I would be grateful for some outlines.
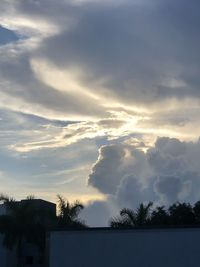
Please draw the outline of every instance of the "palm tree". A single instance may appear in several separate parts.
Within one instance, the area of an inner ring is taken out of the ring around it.
[[[116,228],[127,228],[140,227],[149,224],[150,220],[150,209],[154,203],[150,202],[147,205],[141,204],[140,205],[137,209],[136,211],[130,210],[132,209],[127,209],[125,208],[120,211],[120,217],[118,217],[111,219],[110,224],[111,227]]]
[[[70,203],[66,200],[61,195],[57,195],[58,199],[58,217],[57,215],[58,221],[58,226],[61,227],[70,227],[68,228],[75,227],[82,228],[86,227],[85,223],[78,218],[79,214],[84,207],[79,201],[75,201],[74,203]]]
[[[134,211],[130,209],[125,209],[125,208],[120,211],[120,216],[116,217],[113,217],[110,222],[110,226],[113,228],[132,228],[136,226],[136,215]]]
[[[150,218],[150,211],[153,204],[152,202],[149,202],[147,205],[141,204],[140,205],[136,212],[136,219],[137,217],[136,224],[137,226],[141,226],[149,224]]]

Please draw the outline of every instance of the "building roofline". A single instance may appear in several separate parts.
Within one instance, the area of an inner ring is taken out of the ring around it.
[[[104,231],[126,231],[135,231],[142,230],[146,231],[151,230],[165,230],[190,229],[199,229],[200,231],[200,225],[173,225],[169,226],[149,226],[129,228],[128,227],[120,228],[103,227],[99,227],[73,228],[67,228],[69,227],[63,228],[55,228],[49,229],[48,233],[49,232],[64,232],[62,231],[69,232],[91,232],[95,231],[99,232]]]
[[[46,203],[50,203],[51,204],[56,205],[56,203],[42,199],[38,198],[34,198],[30,200],[33,201],[41,201]],[[23,199],[19,201],[16,202],[22,202],[29,201],[29,199]]]

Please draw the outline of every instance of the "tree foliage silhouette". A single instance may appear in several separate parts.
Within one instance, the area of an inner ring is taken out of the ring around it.
[[[130,210],[132,209],[127,209],[125,208],[120,211],[120,217],[118,217],[111,219],[110,224],[111,227],[116,228],[126,228],[142,226],[149,224],[150,216],[150,209],[154,203],[150,202],[147,205],[141,204],[140,205],[136,211]]]
[[[81,228],[86,227],[85,223],[78,217],[80,212],[84,209],[84,206],[78,201],[73,202],[75,203],[71,203],[63,198],[61,195],[57,195],[58,201],[58,227],[67,227],[71,228],[72,227]]]
[[[4,236],[3,245],[9,249],[16,249],[17,255],[17,266],[19,267],[23,266],[23,261],[22,252],[24,244],[27,242],[31,243],[38,247],[38,248],[41,253],[41,258],[45,259],[44,258],[45,243],[45,239],[46,231],[54,227],[67,227],[71,228],[78,227],[86,227],[85,223],[78,218],[79,213],[85,207],[78,201],[76,201],[72,204],[65,200],[63,196],[58,195],[58,215],[54,215],[46,209],[34,205],[34,196],[29,196],[24,200],[19,202],[1,193],[0,198],[0,202],[4,204],[5,212],[4,214],[0,215],[0,231]]]
[[[150,220],[150,225],[158,225],[160,226],[165,225],[169,225],[169,217],[168,213],[165,208],[164,206],[159,206],[161,207],[156,207],[154,211],[153,209]]]
[[[164,206],[158,206],[153,209],[152,207],[153,203],[150,202],[148,205],[140,204],[139,208],[135,211],[130,209],[122,209],[120,212],[120,216],[112,218],[110,221],[110,226],[113,228],[129,228],[145,226],[185,226],[200,225],[200,200],[192,206],[190,203],[177,203],[173,204],[166,209]]]
[[[191,205],[187,203],[176,203],[172,205],[171,205],[168,210],[169,214],[170,224],[173,225],[190,225],[195,224],[195,215],[193,209]]]

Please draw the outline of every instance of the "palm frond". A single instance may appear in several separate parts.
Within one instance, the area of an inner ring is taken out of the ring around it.
[[[111,228],[132,228],[133,226],[132,222],[131,224],[130,221],[125,218],[119,217],[114,217],[110,220],[109,224]]]
[[[84,209],[84,206],[78,201],[77,201],[73,203],[70,208],[70,214],[71,218],[75,218],[79,215],[80,211]]]
[[[81,226],[81,227],[86,226],[84,222],[81,221],[78,217],[78,216],[80,212],[84,207],[79,201],[75,201],[74,203],[70,203],[69,201],[65,200],[63,196],[59,195],[57,195],[58,201],[58,222],[60,226],[64,227]]]
[[[130,209],[125,208],[120,211],[120,215],[125,218],[126,221],[129,221],[129,224],[135,225],[136,221],[136,215],[134,211]]]

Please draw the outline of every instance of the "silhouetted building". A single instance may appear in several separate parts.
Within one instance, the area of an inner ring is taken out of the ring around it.
[[[26,240],[23,241],[22,249],[23,267],[40,267],[42,266],[41,261],[41,256],[37,246],[34,245]],[[0,235],[0,267],[16,267],[17,265],[17,256],[16,249],[9,250],[4,247],[3,244],[3,235]],[[43,212],[48,214],[50,216],[56,216],[56,204],[40,199],[32,199],[30,200],[22,200],[17,202],[18,205],[22,205],[27,201],[31,201],[31,204],[37,212],[37,209]],[[7,209],[5,204],[1,204],[3,205],[0,205],[0,215],[7,214],[9,214],[9,210]]]

